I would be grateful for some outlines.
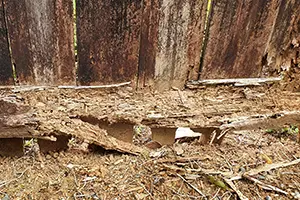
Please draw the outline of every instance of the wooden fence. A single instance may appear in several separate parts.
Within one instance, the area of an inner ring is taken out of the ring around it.
[[[299,47],[300,39],[300,0],[140,0],[76,0],[76,13],[71,0],[0,0],[0,85],[7,85],[95,85],[110,84],[131,81],[134,87],[153,86],[160,89],[166,89],[172,86],[182,88],[187,80],[218,78],[267,77],[273,75],[281,66],[285,62],[282,56],[292,48]],[[78,37],[74,40],[74,28]],[[74,12],[76,20],[74,24]]]

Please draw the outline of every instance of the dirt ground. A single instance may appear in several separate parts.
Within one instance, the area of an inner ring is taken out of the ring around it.
[[[241,176],[233,181],[237,188],[235,192],[225,181],[224,174],[231,173],[235,175],[262,167],[278,163],[285,163],[300,159],[300,147],[296,140],[298,129],[292,125],[276,131],[272,130],[258,130],[232,131],[228,133],[221,145],[209,144],[201,145],[198,139],[180,140],[171,145],[152,150],[147,150],[135,134],[135,143],[146,151],[137,156],[113,151],[86,152],[78,150],[79,143],[76,139],[70,140],[70,147],[67,151],[42,154],[32,150],[34,142],[28,144],[26,155],[20,158],[0,157],[0,196],[1,200],[18,199],[192,199],[238,199],[237,190],[250,199],[300,199],[300,163],[255,174],[253,178],[264,183],[264,186]],[[49,120],[56,119],[64,119],[75,115],[87,113],[94,116],[106,116],[112,120],[123,118],[138,123],[144,123],[149,115],[161,116],[149,124],[162,127],[201,126],[216,126],[221,125],[223,121],[229,118],[285,111],[300,111],[300,94],[282,91],[277,85],[270,87],[251,87],[235,88],[227,86],[213,87],[202,89],[181,91],[175,90],[163,93],[134,91],[130,88],[95,90],[68,90],[48,89],[41,91],[17,92],[1,91],[1,96],[17,95],[26,105],[30,105],[35,116]],[[275,187],[282,190],[278,191],[270,191]]]

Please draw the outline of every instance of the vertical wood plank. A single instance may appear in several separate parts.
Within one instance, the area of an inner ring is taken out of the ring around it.
[[[138,79],[138,88],[142,88],[148,85],[152,85],[153,83],[155,71],[155,61],[158,44],[158,28],[160,8],[159,0],[143,0],[143,10],[142,17],[141,34],[140,43],[139,56]]]
[[[209,29],[209,38],[205,56],[204,59],[203,71],[201,73],[201,79],[222,78],[240,78],[259,77],[262,70],[262,62],[264,54],[274,21],[274,18],[276,14],[276,8],[279,0],[268,0],[264,1],[256,0],[213,0],[212,17],[211,25]]]
[[[135,81],[138,68],[138,59],[140,35],[142,4],[142,0],[124,0],[120,1],[110,0],[77,0],[77,19],[78,49],[78,57],[79,61],[78,72],[78,78],[81,85],[87,85],[108,84],[129,81]]]
[[[4,7],[2,1],[2,0],[0,2],[0,85],[9,85],[14,83],[13,81],[11,61],[10,56],[8,44],[8,38],[6,24],[5,20]]]
[[[144,85],[150,84],[154,81],[155,89],[162,90],[170,88],[172,86],[182,88],[187,80],[196,78],[199,70],[200,56],[203,38],[203,34],[205,19],[206,1],[188,0],[164,0],[158,1],[150,0],[146,0],[144,4],[143,21],[141,40],[140,66],[139,81],[140,84],[144,82]]]
[[[73,6],[71,0],[42,0],[38,1],[32,0],[4,0],[5,2],[10,40],[11,45],[13,62],[15,65],[18,81],[23,85],[44,85],[75,84],[75,62],[73,38]]]
[[[265,62],[263,68],[263,76],[271,76],[277,75],[282,71],[291,69],[293,65],[300,65],[300,54],[299,56],[300,44],[300,1],[294,0],[281,0],[281,1],[278,7],[274,25],[272,31],[265,54]]]

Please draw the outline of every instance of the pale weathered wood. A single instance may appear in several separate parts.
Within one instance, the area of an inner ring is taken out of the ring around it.
[[[158,7],[160,15],[157,19],[152,19],[152,22],[158,27],[156,32],[157,34],[157,45],[155,55],[155,70],[154,75],[155,89],[161,90],[168,89],[173,86],[182,89],[189,76],[190,77],[196,78],[199,70],[200,54],[202,45],[206,5],[206,1],[199,1],[177,0],[172,1],[164,0],[159,2]]]
[[[192,85],[211,85],[228,84],[232,84],[236,86],[244,86],[259,85],[267,83],[272,83],[277,82],[282,80],[282,77],[276,77],[272,78],[246,78],[228,79],[208,79],[196,81],[191,81],[187,83],[187,86]]]

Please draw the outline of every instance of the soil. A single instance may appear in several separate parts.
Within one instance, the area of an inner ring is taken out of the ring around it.
[[[83,143],[75,138],[71,139],[68,150],[44,154],[36,150],[36,141],[28,142],[26,154],[20,158],[0,157],[0,196],[3,200],[14,199],[206,199],[238,199],[236,192],[224,183],[223,176],[217,173],[206,173],[202,171],[219,172],[231,172],[238,175],[240,171],[248,171],[271,163],[289,162],[300,159],[300,148],[297,138],[298,129],[288,125],[284,130],[254,130],[232,131],[227,134],[221,145],[215,144],[201,144],[198,138],[178,141],[172,145],[166,145],[157,149],[149,150],[144,145],[145,137],[150,137],[147,127],[140,134],[134,133],[134,143],[143,150],[139,156],[112,150],[108,151],[103,149],[91,152],[81,148]],[[176,90],[160,93],[149,91],[145,92],[135,91],[128,87],[123,88],[99,90],[60,90],[53,88],[40,91],[14,92],[1,90],[1,96],[16,96],[22,100],[24,104],[30,106],[35,116],[48,121],[59,119],[63,120],[72,116],[90,115],[99,119],[105,118],[111,122],[125,121],[132,124],[143,124],[152,127],[165,128],[182,127],[217,127],[230,118],[238,118],[245,116],[260,115],[285,111],[300,111],[300,94],[280,90],[280,85],[258,87],[247,87],[239,88],[228,86],[209,87],[201,89],[180,91]],[[266,171],[253,176],[258,180],[278,188],[289,194],[285,195],[279,192],[269,191],[249,180],[244,178],[233,181],[240,192],[250,199],[297,199],[300,195],[300,164],[289,166]]]

